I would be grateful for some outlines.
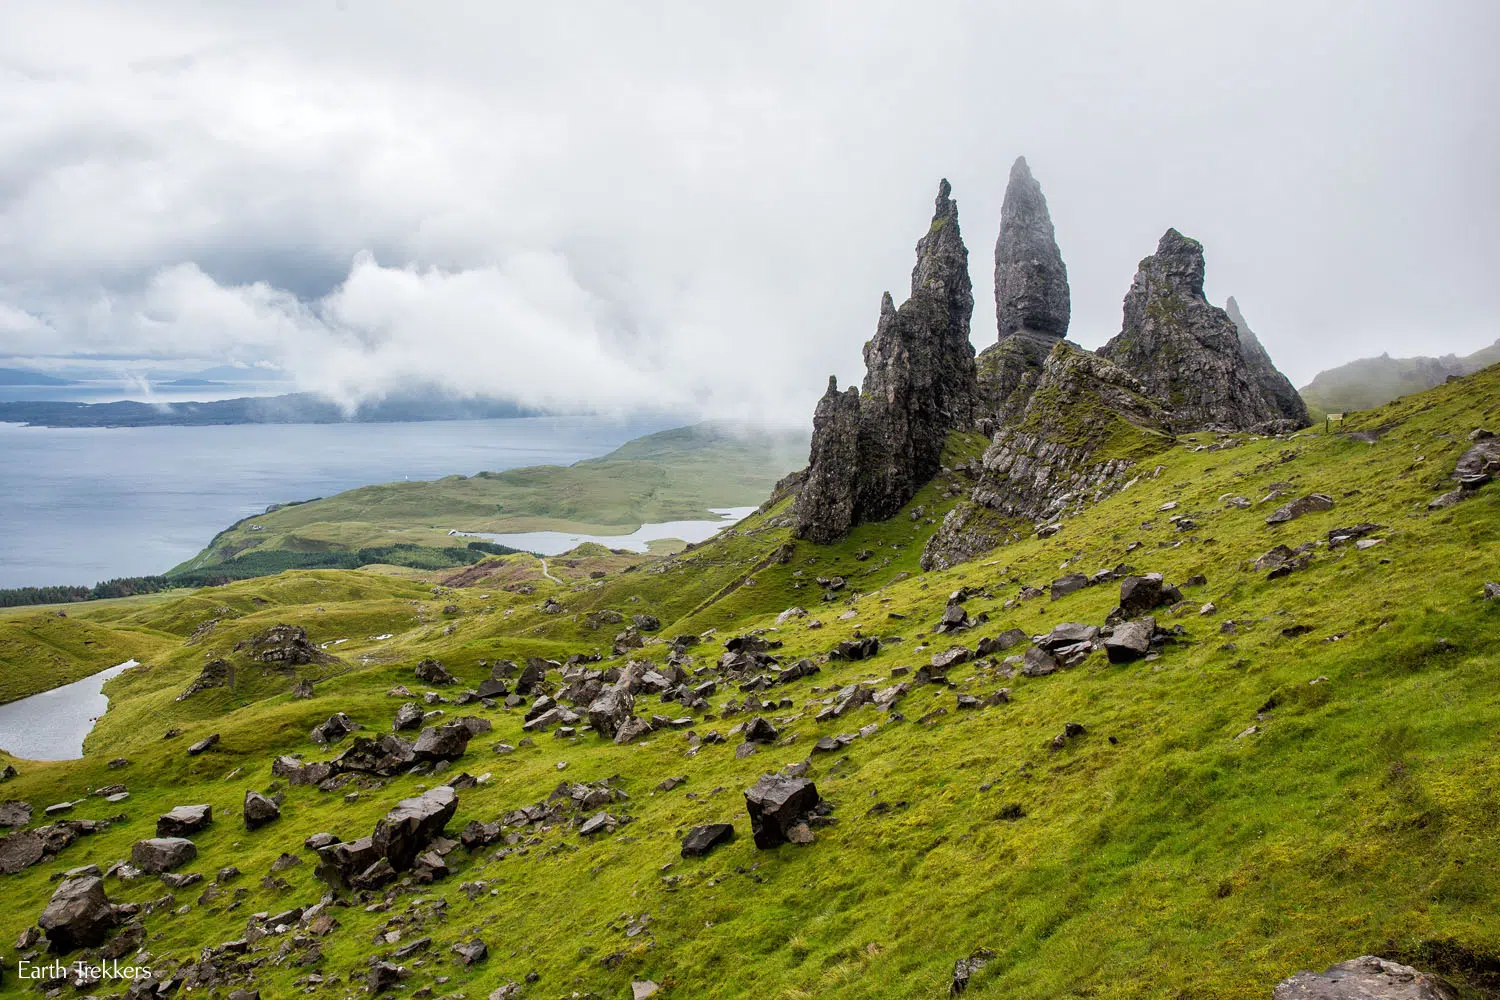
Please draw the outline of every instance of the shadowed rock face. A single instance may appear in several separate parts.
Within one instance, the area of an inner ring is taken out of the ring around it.
[[[1000,231],[995,248],[995,296],[999,338],[1003,340],[1022,330],[1058,340],[1066,335],[1070,320],[1070,297],[1066,268],[1057,245],[1046,201],[1023,156],[1018,158],[1012,166],[1002,208]]]
[[[974,425],[977,394],[974,353],[969,334],[973,303],[965,248],[948,182],[941,182],[929,231],[918,243],[909,299],[897,309],[888,293],[883,297],[876,335],[863,348],[867,371],[861,392],[839,393],[834,379],[817,407],[807,480],[797,506],[797,535],[821,543],[841,538],[853,524],[890,517],[937,473],[948,431]]]
[[[1123,331],[1097,352],[1140,380],[1148,392],[1168,405],[1174,432],[1207,428],[1281,430],[1307,425],[1305,407],[1289,413],[1261,384],[1257,373],[1242,355],[1240,334],[1226,312],[1206,302],[1203,292],[1205,267],[1202,245],[1170,228],[1160,240],[1155,254],[1142,260],[1124,304]]]

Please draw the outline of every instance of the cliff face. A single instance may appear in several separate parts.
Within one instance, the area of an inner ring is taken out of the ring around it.
[[[1262,385],[1262,373],[1246,361],[1236,326],[1225,311],[1209,304],[1203,294],[1205,268],[1202,245],[1170,228],[1160,240],[1155,254],[1143,259],[1125,300],[1122,331],[1097,352],[1138,378],[1152,395],[1166,403],[1173,429],[1287,430],[1307,425],[1306,409],[1299,401],[1279,400]]]
[[[918,243],[910,297],[897,309],[888,293],[883,296],[876,334],[863,350],[867,372],[860,392],[838,393],[835,379],[817,408],[807,484],[797,502],[795,534],[823,543],[841,537],[853,524],[890,517],[937,473],[948,431],[974,425],[978,395],[973,348],[969,336],[973,302],[967,256],[949,183],[945,179],[940,186],[930,227]]]

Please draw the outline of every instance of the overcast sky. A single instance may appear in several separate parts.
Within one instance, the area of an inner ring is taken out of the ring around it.
[[[1094,348],[1119,331],[1122,301],[1138,262],[1170,225],[1206,244],[1209,298],[1235,297],[1272,356],[1299,386],[1321,369],[1362,355],[1468,353],[1500,337],[1500,5],[1493,0],[871,3],[555,3],[317,0],[254,3],[4,0],[0,19],[0,354],[25,360],[74,353],[279,363],[303,385],[353,400],[416,378],[546,406],[647,407],[805,423],[829,373],[855,384],[884,289],[902,300],[940,176],[952,180],[975,282],[975,347],[993,343],[992,253],[1008,166],[1023,153],[1047,195],[1073,290],[1072,340]]]

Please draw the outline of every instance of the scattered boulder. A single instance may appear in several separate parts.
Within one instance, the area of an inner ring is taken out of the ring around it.
[[[767,744],[774,743],[779,737],[779,733],[773,724],[763,717],[757,716],[745,724],[742,734],[745,742]]]
[[[1032,677],[1046,676],[1056,672],[1059,668],[1059,663],[1050,653],[1034,646],[1026,650],[1022,659],[1021,672],[1023,676]]]
[[[1150,651],[1151,643],[1156,631],[1155,618],[1147,617],[1115,626],[1112,634],[1104,640],[1105,651],[1110,663],[1115,664],[1131,662],[1147,655]]]
[[[438,660],[431,658],[424,658],[414,667],[414,672],[417,679],[425,683],[439,686],[456,684],[457,681]]]
[[[338,712],[331,716],[324,722],[313,728],[310,733],[310,738],[315,742],[322,745],[328,745],[335,744],[345,736],[362,727],[343,712]]]
[[[589,705],[588,714],[590,725],[606,739],[612,739],[617,736],[622,726],[633,717],[634,701],[627,679],[622,680],[606,689]]]
[[[392,727],[394,731],[402,731],[419,729],[424,721],[425,715],[421,707],[411,701],[402,704],[396,713]]]
[[[733,825],[725,823],[696,826],[690,829],[683,839],[681,849],[681,856],[685,858],[704,856],[716,846],[731,841],[734,835]]]
[[[632,622],[635,628],[642,632],[651,632],[658,631],[661,627],[660,619],[655,616],[647,614],[636,614],[632,616]]]
[[[462,757],[473,734],[469,727],[460,722],[453,722],[439,726],[423,728],[411,749],[413,759],[418,762],[431,761],[455,761]]]
[[[1500,600],[1500,583],[1492,582],[1486,582],[1484,586],[1484,597],[1488,600]]]
[[[987,657],[1011,648],[1027,639],[1027,634],[1018,628],[1013,628],[993,637],[986,637],[979,640],[975,652],[975,657]]]
[[[38,926],[46,933],[50,952],[63,954],[81,947],[94,947],[102,944],[109,931],[119,921],[117,911],[107,898],[102,878],[94,876],[65,879],[55,892],[38,920]]]
[[[456,793],[450,786],[438,786],[417,797],[400,800],[377,824],[371,838],[372,846],[377,853],[387,859],[395,871],[406,871],[412,868],[418,856],[442,831],[457,809],[458,801]]]
[[[255,830],[281,817],[280,808],[274,800],[256,791],[246,790],[242,811],[246,830]]]
[[[247,650],[259,662],[290,667],[330,661],[334,659],[316,648],[308,639],[305,628],[283,624],[277,624],[266,631],[235,645],[235,651]]]
[[[1279,983],[1273,991],[1273,1000],[1458,1000],[1458,991],[1444,980],[1396,962],[1368,955],[1331,966],[1322,973],[1301,972]]]
[[[942,672],[954,666],[968,662],[972,655],[968,649],[962,646],[952,646],[946,650],[933,655],[931,659],[931,668],[937,672]]]
[[[212,806],[207,804],[178,806],[159,817],[156,825],[157,837],[178,838],[200,831],[212,823]]]
[[[1083,574],[1075,573],[1066,575],[1053,581],[1050,586],[1051,599],[1055,601],[1067,595],[1082,589],[1090,585],[1090,579]]]
[[[1121,593],[1118,617],[1136,618],[1162,606],[1174,604],[1183,599],[1179,589],[1164,584],[1161,573],[1149,573],[1142,576],[1127,576],[1121,582]]]
[[[198,851],[192,841],[181,837],[159,837],[140,841],[133,844],[131,857],[133,866],[148,874],[157,874],[175,869],[195,859]]]
[[[33,810],[29,802],[18,800],[8,800],[0,803],[0,826],[14,828],[23,827],[30,823]]]
[[[792,777],[781,774],[767,774],[761,776],[755,785],[744,793],[755,845],[761,849],[775,848],[788,841],[791,829],[803,823],[821,801],[813,782],[803,777]]]
[[[220,740],[220,734],[214,733],[209,736],[191,745],[186,752],[190,755],[195,756],[200,755],[216,745]]]
[[[1310,513],[1332,510],[1336,502],[1326,494],[1312,493],[1297,499],[1279,508],[1266,519],[1266,525],[1275,525],[1288,522]]]
[[[487,946],[484,941],[476,938],[468,942],[456,944],[451,948],[452,953],[457,957],[460,963],[466,967],[476,964],[484,960],[488,954]]]
[[[879,652],[880,646],[879,639],[873,636],[839,642],[828,654],[830,659],[839,660],[857,661],[873,657]]]
[[[995,957],[995,953],[986,949],[981,949],[976,951],[967,958],[960,959],[955,962],[950,985],[950,996],[957,996],[965,992],[973,975],[979,971]]]

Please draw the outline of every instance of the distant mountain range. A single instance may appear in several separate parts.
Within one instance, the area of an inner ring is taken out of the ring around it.
[[[0,421],[50,427],[109,427],[368,422],[404,422],[445,420],[510,418],[541,415],[537,412],[508,402],[489,399],[464,399],[430,395],[395,397],[363,404],[351,412],[313,393],[295,393],[267,397],[247,397],[205,402],[150,403],[131,401],[96,403],[49,401],[0,402]]]
[[[0,386],[23,386],[28,387],[51,386],[66,386],[76,384],[70,380],[59,378],[30,370],[7,368],[0,368]]]
[[[1463,358],[1452,354],[1439,357],[1392,358],[1389,354],[1356,360],[1320,373],[1306,386],[1298,390],[1308,406],[1321,412],[1349,412],[1377,407],[1399,397],[1428,389],[1443,383],[1450,377],[1467,375],[1500,361],[1500,339],[1493,344]]]

